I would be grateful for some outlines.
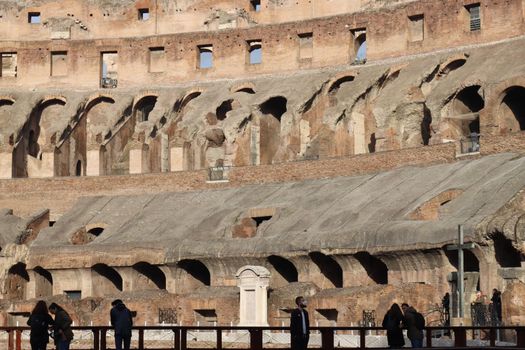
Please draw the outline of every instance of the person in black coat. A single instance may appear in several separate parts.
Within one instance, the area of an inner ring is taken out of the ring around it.
[[[129,350],[131,341],[133,320],[131,312],[120,299],[112,301],[112,308],[110,312],[111,325],[114,327],[115,335],[115,350]],[[124,347],[121,347],[123,343]]]
[[[305,309],[307,305],[306,300],[302,296],[298,296],[295,300],[296,306],[298,307],[291,312],[290,324],[291,346],[291,350],[303,350],[307,349],[309,338],[310,329],[309,322],[309,318],[307,310]]]
[[[493,307],[493,312],[498,323],[498,325],[500,325],[502,321],[502,309],[501,292],[496,289],[493,289],[493,294],[491,300]]]
[[[31,350],[46,350],[47,345],[49,341],[49,333],[48,333],[50,326],[54,324],[54,320],[49,313],[46,303],[42,300],[37,302],[37,303],[31,313],[27,322],[31,329],[30,334],[30,340]]]
[[[390,348],[402,348],[405,344],[403,333],[403,325],[405,322],[402,311],[397,303],[394,303],[390,308],[385,315],[383,320],[382,325],[387,331],[387,338],[388,344]]]

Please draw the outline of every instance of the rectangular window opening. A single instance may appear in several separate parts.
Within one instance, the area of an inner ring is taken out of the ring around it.
[[[299,41],[299,59],[311,59],[313,56],[313,33],[309,32],[311,33],[303,33],[298,35]]]
[[[247,42],[248,52],[249,56],[248,59],[248,63],[251,65],[261,64],[262,62],[262,45],[261,40],[252,40]]]
[[[253,11],[258,12],[261,10],[261,1],[259,0],[251,0],[250,3],[251,3],[251,7]]]
[[[5,77],[16,77],[17,75],[17,53],[1,53],[1,69],[0,76]]]
[[[81,298],[81,291],[79,290],[72,290],[70,291],[64,291],[64,293],[69,299],[74,300],[80,300]]]
[[[196,309],[194,310],[195,314],[195,319],[197,324],[201,326],[216,326],[217,324],[217,317],[216,310],[214,309]]]
[[[138,9],[138,19],[141,21],[145,21],[149,19],[150,17],[150,15],[149,8],[140,8],[142,9]]]
[[[28,15],[28,23],[33,24],[40,24],[41,22],[41,16],[40,12],[29,12]]]
[[[481,14],[480,5],[481,4],[477,3],[476,4],[472,4],[465,7],[469,14],[469,27],[470,31],[477,31],[481,30]]]
[[[353,58],[354,56],[353,64],[362,64],[366,63],[367,55],[366,29],[367,28],[359,28],[357,29],[351,30],[351,36],[352,40],[351,45],[351,49],[353,52]]]
[[[118,84],[118,53],[115,51],[111,52],[101,52],[101,88],[116,88]]]
[[[166,62],[165,51],[164,47],[152,47],[154,48],[149,48],[149,72],[164,72],[166,67]]]
[[[420,15],[409,16],[409,41],[414,42],[420,41],[424,40],[424,15],[422,14],[418,14]]]
[[[198,46],[198,68],[203,69],[208,69],[213,67],[213,46],[211,45],[202,45]]]
[[[63,76],[67,75],[68,71],[67,60],[67,52],[65,51],[58,51],[56,52],[51,52],[51,73],[50,71],[51,76]]]
[[[338,311],[337,309],[316,309],[316,319],[318,322],[320,327],[321,326],[328,326],[332,327],[337,325]]]

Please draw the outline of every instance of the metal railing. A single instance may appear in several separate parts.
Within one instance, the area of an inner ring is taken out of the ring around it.
[[[110,78],[104,77],[106,78],[101,78],[101,87],[104,88],[116,88],[118,84],[118,80],[116,79]]]
[[[461,154],[476,153],[480,151],[480,135],[476,133],[473,133],[468,137],[460,140],[460,150]]]
[[[290,330],[286,327],[212,327],[184,326],[141,326],[132,328],[135,332],[131,349],[146,350],[228,349],[233,348],[224,341],[226,335],[239,334],[244,334],[245,342],[236,345],[235,349],[261,350],[269,347],[265,347],[264,338],[268,339],[268,335],[278,335]],[[425,347],[434,349],[479,348],[491,349],[496,348],[525,348],[525,327],[520,326],[496,327],[465,327],[426,327],[424,331],[425,337]],[[342,349],[362,349],[366,348],[381,349],[387,348],[368,344],[369,339],[374,337],[373,333],[385,333],[384,329],[379,327],[311,327],[312,337],[316,336],[319,341],[313,347],[325,350]],[[73,344],[72,349],[108,350],[113,348],[108,347],[108,340],[112,340],[112,328],[108,326],[93,326],[91,327],[72,327],[76,334],[80,331],[87,332],[92,335],[88,340],[81,344]],[[29,327],[0,327],[0,348],[7,350],[25,350],[30,349],[28,338]],[[145,335],[147,331],[166,331],[171,333],[172,337],[163,343],[148,344]],[[351,346],[343,344],[335,339],[350,333],[357,338],[357,342]],[[497,343],[497,336],[499,332],[513,332],[512,340],[502,345]],[[212,335],[204,342],[189,344],[200,333]],[[450,342],[445,345],[435,341],[439,335],[443,336],[448,333]],[[280,343],[281,348],[272,343],[271,349],[289,349],[289,343]],[[478,337],[483,340],[483,344],[469,344],[469,340]]]

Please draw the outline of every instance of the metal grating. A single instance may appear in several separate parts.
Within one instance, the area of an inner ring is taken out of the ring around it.
[[[470,31],[477,31],[481,30],[480,5],[476,5],[468,8],[468,9],[470,16]]]

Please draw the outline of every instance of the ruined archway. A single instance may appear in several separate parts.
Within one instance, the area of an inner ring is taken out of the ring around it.
[[[136,119],[136,122],[143,122],[149,120],[149,116],[152,111],[155,107],[158,97],[154,95],[150,95],[141,98],[134,106],[134,111]]]
[[[7,277],[5,283],[5,295],[6,299],[13,300],[23,300],[26,295],[26,286],[30,279],[28,273],[26,269],[26,264],[19,262],[9,268]]]
[[[261,114],[259,121],[259,151],[254,153],[259,153],[259,164],[271,164],[276,153],[280,145],[281,139],[280,135],[281,131],[281,117],[287,110],[287,99],[281,96],[277,96],[269,99],[262,103],[259,107]],[[257,129],[252,129],[252,133],[256,133]],[[252,139],[256,139],[258,137],[252,137]]]
[[[297,269],[293,263],[289,260],[280,256],[274,255],[270,255],[267,259],[269,263],[281,278],[285,282],[290,283],[298,281],[298,273]]]
[[[495,258],[500,267],[504,268],[515,267],[521,267],[522,258],[522,254],[513,246],[512,240],[508,238],[502,233],[498,231],[490,235],[494,245]]]
[[[195,91],[188,94],[182,99],[176,101],[173,108],[173,111],[177,113],[181,113],[184,109],[190,102],[198,97],[203,93],[199,91]]]
[[[319,252],[312,252],[308,255],[314,263],[319,269],[322,275],[336,288],[343,288],[343,272],[341,267],[338,262],[331,257]]]
[[[500,128],[500,132],[503,134],[525,130],[525,87],[519,86],[513,86],[505,90],[505,91],[498,110],[498,115]]]
[[[472,85],[461,90],[449,98],[450,101],[447,105],[447,113],[444,122],[443,137],[447,140],[459,140],[474,135],[479,135],[480,131],[479,113],[485,106],[482,87],[478,85]]]
[[[352,75],[346,75],[337,79],[329,86],[328,91],[329,94],[335,94],[343,84],[348,83],[354,81],[355,77]]]
[[[118,271],[111,267],[105,264],[100,263],[93,265],[91,269],[92,273],[93,295],[95,297],[101,297],[108,294],[113,294],[123,290],[123,281],[121,276]]]
[[[359,252],[353,255],[360,263],[366,271],[370,279],[372,279],[375,283],[380,284],[388,284],[388,268],[384,262],[368,253],[369,252]]]
[[[133,285],[135,290],[140,290],[157,289],[166,290],[166,277],[163,271],[158,267],[149,263],[145,262],[138,262],[131,267],[135,270]]]
[[[236,100],[230,99],[223,101],[216,109],[216,115],[217,119],[221,121],[226,119],[227,115],[227,113],[233,110],[233,105],[235,101]]]
[[[40,266],[38,266],[33,269],[34,274],[33,274],[35,281],[34,280],[35,286],[35,297],[40,298],[47,297],[53,295],[53,280],[52,275],[49,271],[45,269]]]
[[[181,278],[193,285],[202,286],[211,286],[211,279],[210,272],[206,265],[200,261],[191,259],[186,259],[178,262],[177,266],[185,272],[185,276]]]

